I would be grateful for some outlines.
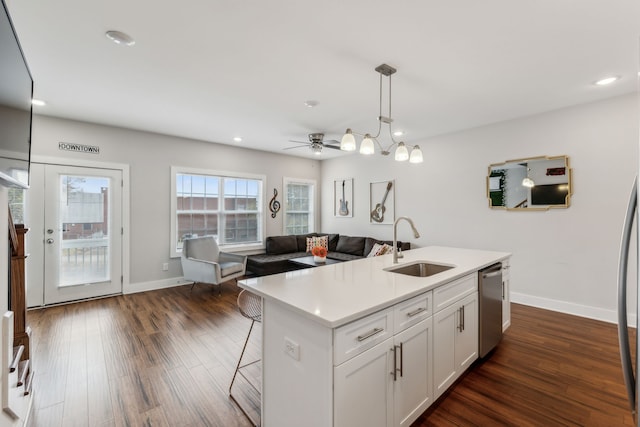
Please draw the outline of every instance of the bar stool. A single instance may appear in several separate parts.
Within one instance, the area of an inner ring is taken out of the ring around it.
[[[242,411],[247,418],[256,426],[259,425],[245,410],[232,394],[232,388],[237,374],[240,374],[256,391],[260,396],[261,392],[243,373],[242,369],[261,361],[261,359],[242,365],[242,360],[255,322],[261,322],[262,301],[260,297],[245,290],[242,290],[237,297],[237,303],[240,313],[245,317],[251,320],[251,325],[233,376],[229,389],[229,395],[231,398]]]

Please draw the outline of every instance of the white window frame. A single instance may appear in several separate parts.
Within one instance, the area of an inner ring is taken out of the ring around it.
[[[310,200],[310,216],[309,233],[315,232],[317,227],[317,222],[318,211],[316,208],[318,205],[317,201],[318,193],[316,180],[310,179],[287,177],[283,177],[283,198],[282,203],[283,207],[283,234],[288,234],[286,227],[286,220],[288,212],[287,209],[288,185],[293,184],[312,185],[312,194]]]
[[[264,248],[264,233],[266,229],[266,221],[264,209],[265,201],[266,175],[245,173],[185,167],[171,166],[171,199],[170,203],[171,215],[170,257],[175,258],[181,256],[181,251],[177,247],[178,243],[177,238],[177,195],[176,180],[177,174],[198,175],[203,175],[226,178],[249,179],[260,181],[259,196],[260,194],[260,202],[257,207],[259,216],[258,221],[258,238],[259,242],[230,244],[223,244],[218,242],[221,249],[227,252],[241,252],[246,251],[259,250]],[[223,224],[219,222],[219,226]]]

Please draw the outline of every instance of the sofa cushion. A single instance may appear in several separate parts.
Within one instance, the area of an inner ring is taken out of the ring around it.
[[[331,251],[336,251],[337,244],[339,239],[339,234],[328,234],[328,250]]]
[[[340,235],[337,243],[336,250],[338,252],[354,255],[363,256],[365,248],[365,237],[352,237],[348,236]]]
[[[317,246],[318,246],[322,247],[328,251],[328,236],[317,236],[313,237],[307,237],[306,242],[307,242],[306,247],[306,252],[307,252],[311,253],[313,248]]]
[[[311,237],[318,236],[318,233],[307,233],[309,234],[305,234],[295,235],[295,236],[297,243],[297,249],[295,249],[299,252],[305,252],[307,247],[307,238]]]
[[[393,245],[393,241],[385,241],[379,240],[369,237],[367,237],[365,241],[364,252],[365,255],[369,254],[373,248],[376,243],[380,245],[386,244],[392,247]],[[398,247],[404,250],[410,250],[410,243],[406,242],[406,243],[399,241],[397,243]]]
[[[373,257],[383,255],[388,253],[392,253],[392,245],[375,243],[372,249],[367,253],[366,257]]]
[[[292,235],[286,236],[271,236],[266,238],[266,249],[265,247],[266,254],[274,255],[279,254],[283,254],[287,253],[298,252],[298,249],[296,236]]]

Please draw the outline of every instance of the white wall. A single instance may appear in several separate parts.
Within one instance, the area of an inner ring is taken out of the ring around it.
[[[266,236],[282,234],[282,209],[275,219],[271,218],[267,206],[274,187],[278,189],[278,200],[282,201],[282,176],[320,180],[320,167],[318,161],[169,136],[36,115],[33,122],[32,156],[64,158],[74,161],[110,162],[130,165],[130,221],[131,225],[130,236],[130,286],[125,286],[125,292],[157,287],[162,284],[176,283],[174,279],[182,276],[179,258],[169,259],[170,219],[170,166],[178,166],[237,172],[248,172],[267,176],[265,194]],[[59,151],[58,142],[65,142],[100,146],[99,155]],[[169,271],[161,271],[164,262],[169,262]]]
[[[332,208],[333,195],[330,189],[322,193],[322,229],[349,235],[367,235],[390,239],[393,226],[368,224],[369,182],[396,179],[396,216],[408,216],[414,219],[422,237],[414,240],[407,224],[399,224],[399,238],[420,246],[439,245],[507,251],[513,253],[511,280],[513,300],[599,319],[615,320],[617,262],[622,225],[630,190],[638,168],[638,112],[636,95],[629,95],[434,138],[419,142],[426,161],[421,165],[401,164],[377,154],[371,158],[356,154],[322,162],[322,188],[332,189],[334,179],[354,176],[354,218],[334,218]],[[542,155],[568,155],[573,172],[574,193],[570,208],[538,212],[517,212],[489,209],[486,197],[486,179],[489,163]]]

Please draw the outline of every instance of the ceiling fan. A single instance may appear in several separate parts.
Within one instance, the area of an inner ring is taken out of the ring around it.
[[[302,147],[307,146],[311,149],[314,154],[320,155],[324,147],[334,149],[340,150],[340,142],[335,140],[323,141],[324,135],[323,133],[312,133],[308,135],[309,142],[303,141],[290,140],[290,141],[301,145],[284,148],[284,150],[293,149]]]

